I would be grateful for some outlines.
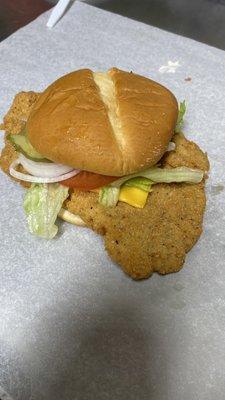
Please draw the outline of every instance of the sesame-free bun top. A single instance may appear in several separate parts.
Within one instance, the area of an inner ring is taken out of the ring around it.
[[[100,72],[94,73],[88,69],[79,70],[68,74],[62,77],[49,86],[40,96],[33,108],[27,122],[28,137],[35,149],[46,157],[53,161],[71,166],[78,169],[85,170],[106,175],[120,176],[144,170],[158,162],[164,153],[173,134],[178,114],[178,107],[176,99],[170,91],[158,83],[138,75],[113,68],[105,73]]]

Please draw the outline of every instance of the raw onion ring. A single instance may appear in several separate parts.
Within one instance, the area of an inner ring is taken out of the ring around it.
[[[168,146],[166,150],[166,152],[174,151],[176,147],[176,144],[173,142],[169,142]]]
[[[56,163],[40,162],[36,162],[29,159],[24,156],[24,155],[20,154],[19,159],[20,163],[28,173],[34,176],[46,178],[53,178],[67,173],[73,170],[74,170],[74,168],[61,164]]]
[[[74,176],[80,172],[80,170],[75,170],[75,169],[71,171],[61,175],[53,177],[46,177],[34,176],[27,174],[22,173],[18,171],[15,168],[21,163],[20,156],[18,159],[12,162],[9,169],[10,175],[17,179],[28,182],[35,183],[53,183],[63,181],[63,180],[68,179]]]

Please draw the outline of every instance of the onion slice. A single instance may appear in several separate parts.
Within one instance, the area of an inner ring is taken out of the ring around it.
[[[73,170],[63,174],[56,176],[52,177],[40,176],[34,176],[27,174],[22,173],[18,171],[15,169],[18,165],[22,164],[23,165],[21,161],[21,155],[18,159],[12,162],[9,169],[10,175],[17,179],[28,182],[35,183],[53,183],[62,181],[70,178],[76,175],[81,171],[77,170],[73,169]]]
[[[169,142],[168,146],[166,150],[166,152],[174,151],[176,147],[176,144],[173,142]]]
[[[48,178],[58,177],[60,175],[66,174],[66,173],[71,171],[75,169],[74,168],[61,164],[56,163],[40,162],[33,161],[25,157],[24,155],[20,154],[19,159],[20,162],[26,171],[32,175],[39,177]]]

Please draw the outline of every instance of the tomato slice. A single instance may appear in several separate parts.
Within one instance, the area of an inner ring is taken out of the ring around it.
[[[93,173],[85,171],[82,171],[73,177],[60,182],[61,184],[71,188],[73,188],[84,191],[87,191],[105,186],[120,178],[113,176],[109,176],[98,174]]]

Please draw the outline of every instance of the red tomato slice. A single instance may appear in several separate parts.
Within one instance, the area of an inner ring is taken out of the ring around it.
[[[82,171],[73,177],[60,182],[61,184],[71,188],[73,188],[84,191],[87,191],[105,186],[114,181],[120,178],[116,177],[103,175],[97,174],[85,171]]]

